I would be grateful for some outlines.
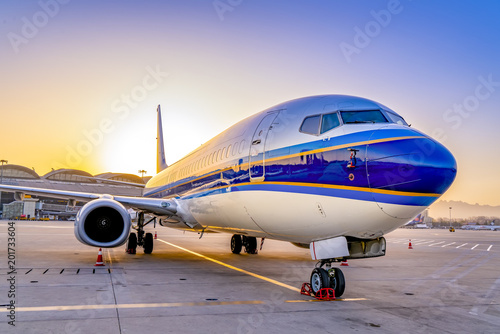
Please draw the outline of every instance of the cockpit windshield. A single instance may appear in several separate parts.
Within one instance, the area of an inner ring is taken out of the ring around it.
[[[369,111],[341,111],[341,116],[344,124],[372,123],[387,123],[389,122],[380,110],[371,110]]]
[[[332,112],[325,114],[314,115],[304,118],[299,131],[304,133],[318,136],[331,130],[341,126],[343,124],[360,124],[389,123],[393,123],[406,126],[409,126],[402,117],[392,112],[385,110],[362,110],[360,111],[340,111],[341,123],[338,116],[339,112]]]
[[[401,125],[403,125],[408,126],[408,125],[404,119],[400,116],[393,113],[389,112],[386,111],[386,113],[391,120],[395,123]]]

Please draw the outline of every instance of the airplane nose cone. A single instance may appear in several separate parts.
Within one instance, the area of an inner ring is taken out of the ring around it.
[[[457,165],[453,156],[444,146],[430,138],[414,131],[412,135],[404,136],[392,141],[384,141],[367,147],[367,178],[375,200],[384,211],[391,216],[401,218],[413,218],[413,212],[405,215],[409,217],[401,217],[400,210],[391,210],[392,206],[397,205],[418,206],[420,211],[434,202],[450,187],[456,176],[457,170]]]

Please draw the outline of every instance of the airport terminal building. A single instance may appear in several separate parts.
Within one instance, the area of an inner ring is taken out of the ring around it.
[[[141,196],[145,184],[150,177],[142,178],[136,175],[121,173],[106,173],[94,175],[84,171],[71,169],[64,169],[54,170],[42,176],[38,175],[33,169],[18,165],[7,164],[1,167],[0,183],[17,186],[52,189],[126,196]],[[39,196],[26,196],[22,198],[14,193],[0,192],[0,217],[4,219],[42,219],[47,220],[72,219],[84,203],[79,202],[73,203],[63,200]]]

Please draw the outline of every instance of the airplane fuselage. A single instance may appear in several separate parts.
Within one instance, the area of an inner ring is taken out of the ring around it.
[[[234,125],[151,179],[145,187],[144,197],[176,199],[178,213],[175,219],[163,218],[173,226],[220,231],[257,237],[264,237],[304,244],[338,236],[347,236],[365,239],[377,238],[397,228],[413,218],[441,196],[452,183],[456,174],[456,162],[448,150],[425,134],[409,127],[397,113],[378,103],[363,98],[338,95],[326,95],[303,98],[286,102],[258,113]]]

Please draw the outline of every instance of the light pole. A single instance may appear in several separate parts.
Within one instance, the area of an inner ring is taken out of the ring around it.
[[[452,207],[449,207],[449,211],[450,221],[450,230],[452,226],[451,213]]]
[[[1,159],[3,160],[0,160],[1,165],[0,180],[0,184],[4,183],[3,182],[3,165],[9,163],[7,162],[9,161]],[[2,219],[3,217],[3,207],[1,203],[2,192],[0,190],[0,209],[2,209]]]
[[[1,166],[0,182],[1,183],[3,183],[3,165],[8,163],[8,161],[6,160],[0,160]]]
[[[138,173],[141,173],[141,178],[144,178],[144,174],[148,172],[144,170],[139,170]]]

